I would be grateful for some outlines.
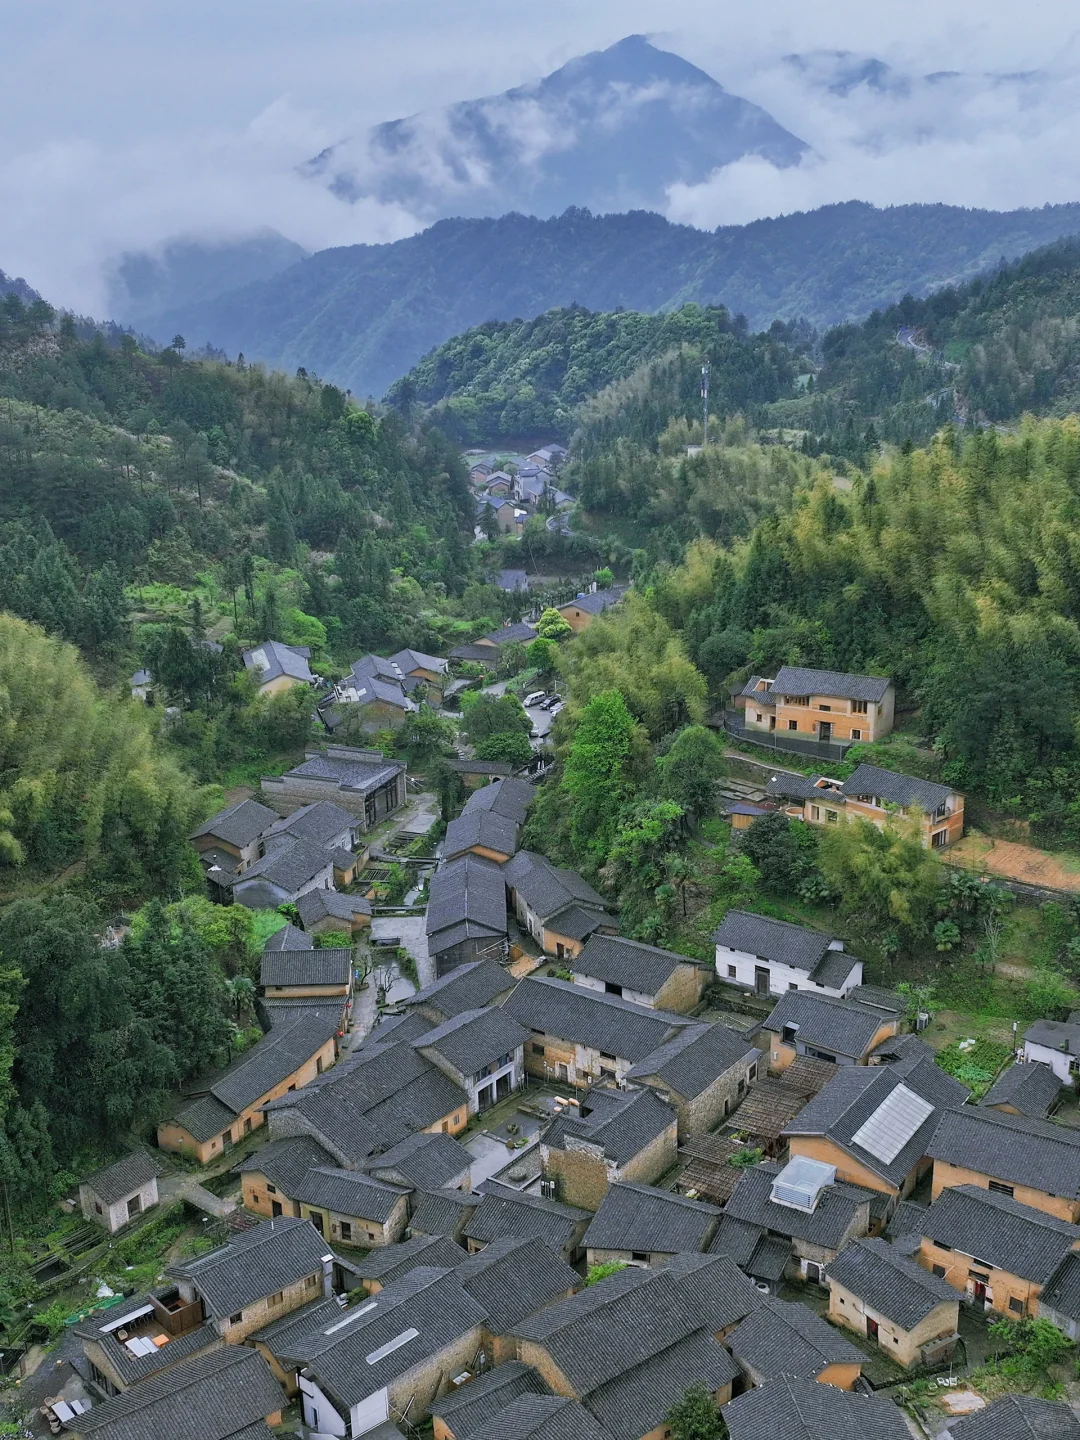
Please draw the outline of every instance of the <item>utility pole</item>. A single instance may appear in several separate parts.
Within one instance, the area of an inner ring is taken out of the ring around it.
[[[703,404],[703,448],[707,443],[709,408],[709,393],[710,367],[707,361],[701,368],[701,396]]]

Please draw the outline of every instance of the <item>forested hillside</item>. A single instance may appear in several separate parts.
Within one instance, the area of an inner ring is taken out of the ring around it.
[[[511,214],[498,219],[444,220],[420,234],[386,245],[345,247],[322,251],[263,282],[158,315],[153,333],[164,341],[178,330],[196,345],[207,342],[292,371],[303,365],[360,395],[381,394],[433,347],[473,326],[498,319],[536,316],[553,307],[581,304],[593,310],[666,311],[690,302],[725,305],[732,314],[745,314],[751,329],[765,329],[776,319],[805,319],[819,328],[862,318],[876,307],[975,275],[1004,256],[1014,257],[1080,230],[1080,205],[1001,213],[938,205],[907,205],[880,210],[859,201],[705,233],[644,211],[596,216],[575,208],[550,221]]]
[[[712,364],[712,383],[720,409],[727,412],[768,403],[792,392],[797,367],[796,338],[804,333],[796,327],[775,325],[767,336],[748,336],[744,321],[733,321],[724,307],[690,304],[672,312],[649,316],[634,311],[597,314],[576,306],[548,312],[530,321],[492,322],[468,331],[436,348],[388,391],[387,402],[403,410],[416,403],[429,407],[434,424],[463,443],[497,443],[501,438],[533,435],[568,437],[575,427],[580,403],[648,361],[686,345]]]

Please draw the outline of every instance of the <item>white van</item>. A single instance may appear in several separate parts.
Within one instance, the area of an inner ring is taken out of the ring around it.
[[[525,709],[537,705],[547,697],[547,691],[536,691],[525,696],[524,703]]]

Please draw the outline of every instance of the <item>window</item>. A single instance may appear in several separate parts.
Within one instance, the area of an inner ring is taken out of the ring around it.
[[[341,1239],[347,1241],[351,1240],[352,1236],[352,1226],[350,1221],[340,1221],[340,1231]]]
[[[737,978],[737,968],[735,964],[729,964],[727,966],[727,974],[729,978]]]
[[[820,807],[816,805],[810,805],[811,821],[820,821]]]
[[[536,1055],[543,1056],[545,1053],[545,1048],[543,1045],[536,1042],[531,1042],[532,1053]]]
[[[229,1324],[234,1325],[240,1324],[243,1320],[243,1311],[230,1315]]]
[[[755,712],[755,718],[756,722],[761,723],[763,719],[762,712]]]
[[[992,1192],[1012,1197],[1014,1196],[1014,1186],[1000,1182],[991,1179],[988,1184],[988,1189]]]
[[[947,830],[941,830],[933,833],[931,837],[931,844],[932,848],[945,848],[947,842],[948,834]]]
[[[323,1072],[323,1060],[321,1055],[316,1057],[316,1073],[320,1076]]]
[[[1009,1299],[1009,1310],[1017,1314],[1022,1314],[1024,1309],[1023,1301],[1018,1297],[1012,1295]]]
[[[798,731],[798,721],[790,718],[787,723],[787,727],[789,731]]]
[[[839,813],[828,808],[825,813],[827,823],[837,823],[839,819]]]
[[[599,1052],[601,1059],[614,1063],[616,1060],[616,1055],[603,1052]]]
[[[305,1279],[305,1288],[310,1289],[314,1289],[318,1287],[319,1281],[319,1276],[312,1274]]]
[[[102,1215],[103,1213],[103,1208],[101,1204],[95,1201],[94,1209],[97,1214]]]
[[[944,1278],[946,1274],[946,1267],[939,1264],[934,1264],[932,1267],[932,1274],[938,1278]]]
[[[785,700],[787,704],[799,706],[804,706],[808,707],[810,703],[810,698],[808,694],[801,696],[786,696]]]
[[[600,1068],[600,1074],[601,1078],[612,1079],[616,1079],[616,1072],[609,1068],[602,1066]]]
[[[948,1253],[952,1251],[952,1247],[942,1242],[933,1241],[937,1248]]]
[[[255,1205],[259,1205],[261,1202],[261,1195],[257,1192],[252,1192],[252,1203]]]
[[[284,1299],[284,1293],[280,1291],[272,1294],[267,1297],[267,1305],[272,1308],[281,1305]]]
[[[797,982],[789,982],[788,986],[789,990],[797,990],[798,986]]]
[[[850,738],[854,741],[861,741],[862,737],[861,729],[857,728],[852,728],[850,732]]]
[[[782,1041],[787,1044],[791,1044],[795,1043],[799,1026],[795,1025],[784,1025],[782,1029]]]
[[[827,713],[831,712],[831,705],[827,704],[821,703],[818,707],[821,712],[825,712]]]
[[[278,1194],[275,1186],[269,1183],[266,1184],[267,1193],[273,1195]]]
[[[868,702],[864,700],[853,700],[851,703],[851,711],[855,714],[868,714]]]
[[[757,1079],[758,1069],[757,1064],[755,1061],[749,1068],[747,1074],[748,1081],[752,1082]]]
[[[841,1306],[845,1306],[845,1301],[843,1297],[839,1297],[839,1303]]]
[[[632,1254],[632,1260],[639,1263],[647,1263],[649,1258],[648,1252],[640,1252],[634,1251]]]

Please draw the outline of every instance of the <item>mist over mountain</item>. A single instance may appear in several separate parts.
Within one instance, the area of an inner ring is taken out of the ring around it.
[[[419,234],[391,244],[326,249],[262,282],[158,316],[155,335],[185,334],[189,345],[213,344],[289,371],[301,366],[362,395],[380,395],[435,345],[482,322],[532,316],[574,302],[596,311],[673,309],[688,302],[721,303],[759,330],[776,320],[806,319],[820,327],[863,318],[874,309],[949,283],[962,282],[997,263],[1080,231],[1080,203],[1005,213],[939,205],[878,208],[857,201],[798,214],[705,232],[644,211],[598,216],[577,208],[549,221],[519,215],[442,221]]]
[[[428,221],[449,216],[488,216],[516,210],[545,217],[579,205],[598,211],[663,208],[670,185],[701,183],[717,168],[753,155],[781,168],[797,164],[808,147],[764,110],[729,92],[702,69],[636,35],[605,49],[575,58],[542,79],[487,98],[468,101],[389,122],[323,151],[305,170],[350,202],[366,197],[399,204]]]

